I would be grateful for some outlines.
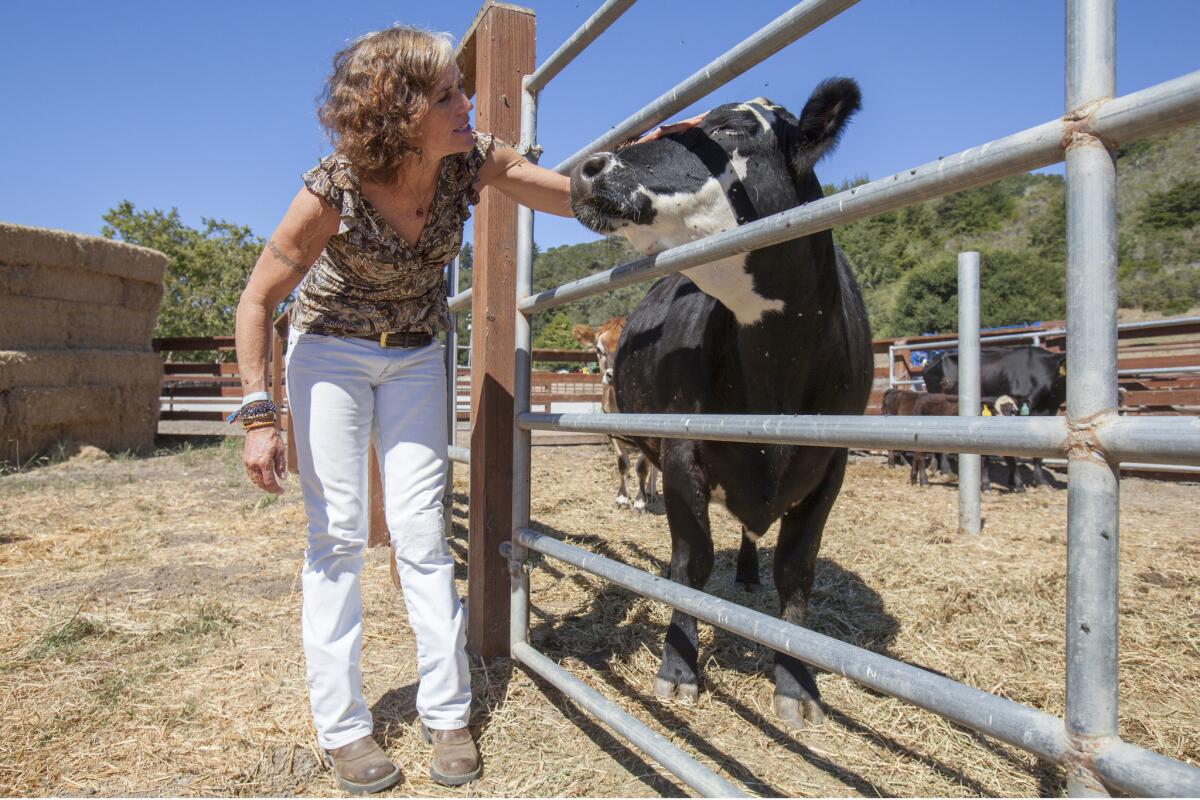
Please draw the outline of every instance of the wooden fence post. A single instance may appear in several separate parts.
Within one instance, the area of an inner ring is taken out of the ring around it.
[[[272,342],[270,376],[270,389],[273,401],[279,410],[284,408],[286,396],[285,392],[284,345],[288,338],[288,329],[290,317],[290,308],[282,313],[272,324]],[[290,474],[298,474],[298,458],[292,428],[292,422],[289,405],[287,413],[279,412],[281,428],[285,436],[287,458],[286,465]]]
[[[511,538],[515,317],[516,203],[492,189],[486,189],[475,212],[472,317],[472,416],[470,481],[468,568],[468,651],[482,658],[508,655],[509,611],[509,577],[506,564],[499,552],[500,544]],[[473,51],[477,128],[512,143],[519,139],[521,79],[533,71],[535,51],[535,16],[531,10],[489,2],[484,5],[462,42],[461,56],[468,61]]]

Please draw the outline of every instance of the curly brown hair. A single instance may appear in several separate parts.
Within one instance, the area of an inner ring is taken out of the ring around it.
[[[358,176],[369,181],[386,182],[394,178],[404,158],[421,152],[415,141],[437,83],[454,59],[450,36],[407,26],[397,26],[365,34],[334,56],[332,73],[327,81],[318,116],[336,150],[348,158]]]

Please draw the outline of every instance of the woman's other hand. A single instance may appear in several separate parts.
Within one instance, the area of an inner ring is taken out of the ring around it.
[[[287,478],[286,457],[286,448],[278,429],[274,427],[248,431],[245,437],[243,460],[250,480],[254,485],[270,493],[279,494],[284,492],[281,481]]]
[[[679,122],[666,125],[656,128],[639,139],[634,143],[640,143],[655,140],[663,136],[680,132],[696,126],[703,120],[706,114],[702,114]]]

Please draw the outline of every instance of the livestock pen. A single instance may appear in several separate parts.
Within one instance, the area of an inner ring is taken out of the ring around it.
[[[471,595],[473,649],[525,655],[541,672],[472,667],[486,770],[477,792],[496,795],[595,795],[678,794],[680,786],[530,676],[544,672],[578,696],[577,677],[596,682],[588,705],[627,714],[616,723],[682,771],[660,740],[671,739],[691,751],[733,793],[843,795],[1052,794],[1060,776],[1024,738],[1011,746],[974,734],[957,706],[943,719],[899,702],[914,685],[948,690],[944,698],[915,698],[943,713],[945,699],[968,695],[982,714],[997,706],[1046,735],[1031,741],[1071,767],[1071,789],[1137,787],[1136,763],[1149,763],[1155,780],[1140,792],[1195,792],[1192,772],[1116,740],[1116,633],[1089,618],[1091,601],[1109,612],[1116,606],[1116,459],[1129,455],[1195,460],[1196,434],[1188,419],[1149,426],[1170,440],[1148,453],[1136,453],[1138,426],[1101,425],[1096,438],[1074,435],[1073,462],[1100,452],[1108,468],[1106,525],[1086,517],[1089,491],[984,499],[989,526],[981,540],[954,536],[952,495],[935,489],[919,508],[870,462],[853,463],[845,502],[834,507],[810,625],[844,643],[803,630],[784,632],[803,659],[829,664],[830,723],[796,736],[772,725],[760,651],[720,631],[706,631],[703,645],[730,669],[714,668],[696,707],[662,706],[638,688],[654,674],[646,653],[665,618],[660,604],[602,584],[593,574],[533,549],[555,550],[624,580],[629,573],[600,559],[603,555],[655,572],[666,556],[659,518],[617,516],[594,492],[610,468],[604,453],[549,450],[535,463],[518,447],[516,492],[478,501],[476,496],[511,472],[513,415],[512,316],[495,312],[518,304],[493,252],[495,283],[477,286],[476,332],[494,340],[477,348],[475,391],[500,398],[457,459],[472,463],[470,542],[463,537],[467,480],[457,477],[453,548],[461,558],[470,547]],[[295,627],[303,510],[294,495],[264,499],[244,482],[235,448],[223,447],[106,463],[69,462],[0,479],[0,566],[5,585],[0,643],[0,711],[7,736],[0,746],[0,786],[9,794],[329,794],[314,757]],[[1123,567],[1121,680],[1122,732],[1139,745],[1196,762],[1195,569],[1190,493],[1134,479],[1122,485]],[[953,185],[934,188],[935,165],[865,186],[715,242],[717,247],[748,248],[751,235],[832,225],[841,208],[862,215],[1054,160],[1067,122],[989,150],[982,175],[962,153],[945,166]],[[367,687],[386,748],[408,765],[422,757],[418,737],[408,729],[417,675],[382,559],[373,558],[365,581]],[[1069,432],[1062,420],[1002,426],[994,440],[979,441],[965,424],[897,428],[894,419],[774,421],[798,443],[885,447],[906,445],[917,435],[928,450],[1067,454]],[[1119,140],[1139,133],[1120,117],[1146,100],[1185,121],[1197,119],[1200,76],[1101,105],[1092,123]],[[710,241],[616,270],[629,280],[708,258]],[[630,420],[520,414],[521,427],[630,428]],[[787,38],[850,4],[805,2],[788,16]],[[1106,299],[1093,321],[1078,313],[1094,296],[1071,303],[1072,338],[1109,334]],[[1105,635],[1098,653],[1062,650],[1060,633],[1067,624]],[[521,614],[510,640],[509,590],[520,613],[529,580],[537,591],[528,639]],[[1077,680],[1098,673],[1106,703],[1097,721]],[[514,515],[520,531],[512,573],[496,550],[512,533]],[[1038,712],[950,683],[943,674],[1038,707]],[[401,791],[424,794],[443,792],[409,769]],[[1091,575],[1078,549],[1106,546],[1098,576]],[[723,553],[715,593],[734,594],[728,554]],[[762,420],[742,420],[713,435],[743,437]],[[1066,422],[1086,424],[1092,409],[1075,397]],[[1071,285],[1085,289],[1090,280],[1076,250]],[[1093,370],[1083,390],[1108,386],[1114,373]],[[655,435],[676,435],[684,426],[644,420]],[[609,2],[591,22],[590,35],[621,5]],[[1116,388],[1084,399],[1115,409]],[[1069,545],[1056,524],[1069,509],[1073,521]],[[596,555],[582,555],[551,535],[590,547]],[[1136,756],[1133,770],[1112,766],[1122,753]],[[708,598],[695,598],[722,614],[738,611]],[[536,302],[525,282],[520,303],[530,312]],[[482,38],[473,57],[498,58]],[[526,412],[524,383],[515,394],[517,411]],[[1075,196],[1071,227],[1085,225]],[[473,301],[465,292],[451,303],[459,311]],[[1045,556],[1070,549],[1067,566]],[[767,603],[753,596],[746,603],[765,615]],[[1111,275],[1111,258],[1089,266]],[[875,653],[928,667],[921,671]]]
[[[1115,98],[1115,1],[1067,0],[1066,110],[1058,119],[702,240],[694,241],[545,292],[532,293],[532,211],[519,208],[517,225],[516,370],[501,356],[486,377],[492,390],[513,385],[512,395],[491,394],[497,418],[477,428],[469,457],[475,476],[506,463],[508,410],[516,415],[511,506],[497,492],[478,513],[503,516],[511,507],[511,542],[500,525],[471,527],[472,609],[487,607],[488,620],[473,619],[472,642],[481,654],[505,652],[550,682],[698,791],[716,795],[740,794],[734,787],[536,650],[529,641],[529,585],[526,564],[530,550],[560,560],[755,641],[928,710],[1065,767],[1072,795],[1099,794],[1114,790],[1148,794],[1200,794],[1200,770],[1123,741],[1118,737],[1117,630],[1119,462],[1200,463],[1200,421],[1190,418],[1118,417],[1115,165],[1111,147],[1200,117],[1200,72]],[[904,448],[1041,457],[1067,456],[1070,482],[1067,543],[1066,708],[1062,719],[650,575],[540,533],[530,525],[530,433],[538,429],[801,445]],[[1067,189],[1067,349],[1070,368],[1066,418],[994,419],[983,425],[969,418],[767,417],[544,414],[529,412],[529,316],[562,304],[989,182],[1065,159]],[[854,0],[806,0],[556,166],[564,173],[591,152],[604,150],[662,121],[850,6]],[[509,71],[529,72],[522,84],[520,151],[536,159],[537,96],[546,83],[632,4],[629,0],[611,0],[536,70],[532,70],[532,22],[494,7],[476,46],[480,66],[503,56],[494,44],[503,30]],[[510,599],[483,563],[501,547],[509,562],[511,613],[507,643],[500,621]],[[490,312],[507,311],[515,302],[492,285],[485,301]],[[481,125],[491,105],[481,70],[479,100]]]

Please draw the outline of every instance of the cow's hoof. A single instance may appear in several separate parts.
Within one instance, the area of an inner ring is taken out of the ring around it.
[[[757,580],[752,580],[754,581],[738,579],[737,584],[741,586],[744,591],[751,594],[760,594],[763,590],[763,586],[761,582]]]
[[[698,685],[694,683],[675,683],[669,679],[658,677],[655,682],[655,695],[661,700],[673,700],[687,704],[693,704],[698,699]]]
[[[634,512],[638,514],[644,514],[647,510],[647,506],[646,502],[642,500],[634,501],[633,508]]]
[[[619,509],[625,509],[630,507],[630,500],[626,497],[618,497],[614,500],[613,507]]]
[[[778,718],[794,730],[802,730],[823,724],[825,720],[825,715],[818,702],[809,698],[801,699],[783,696],[776,694],[773,698],[773,711]]]

